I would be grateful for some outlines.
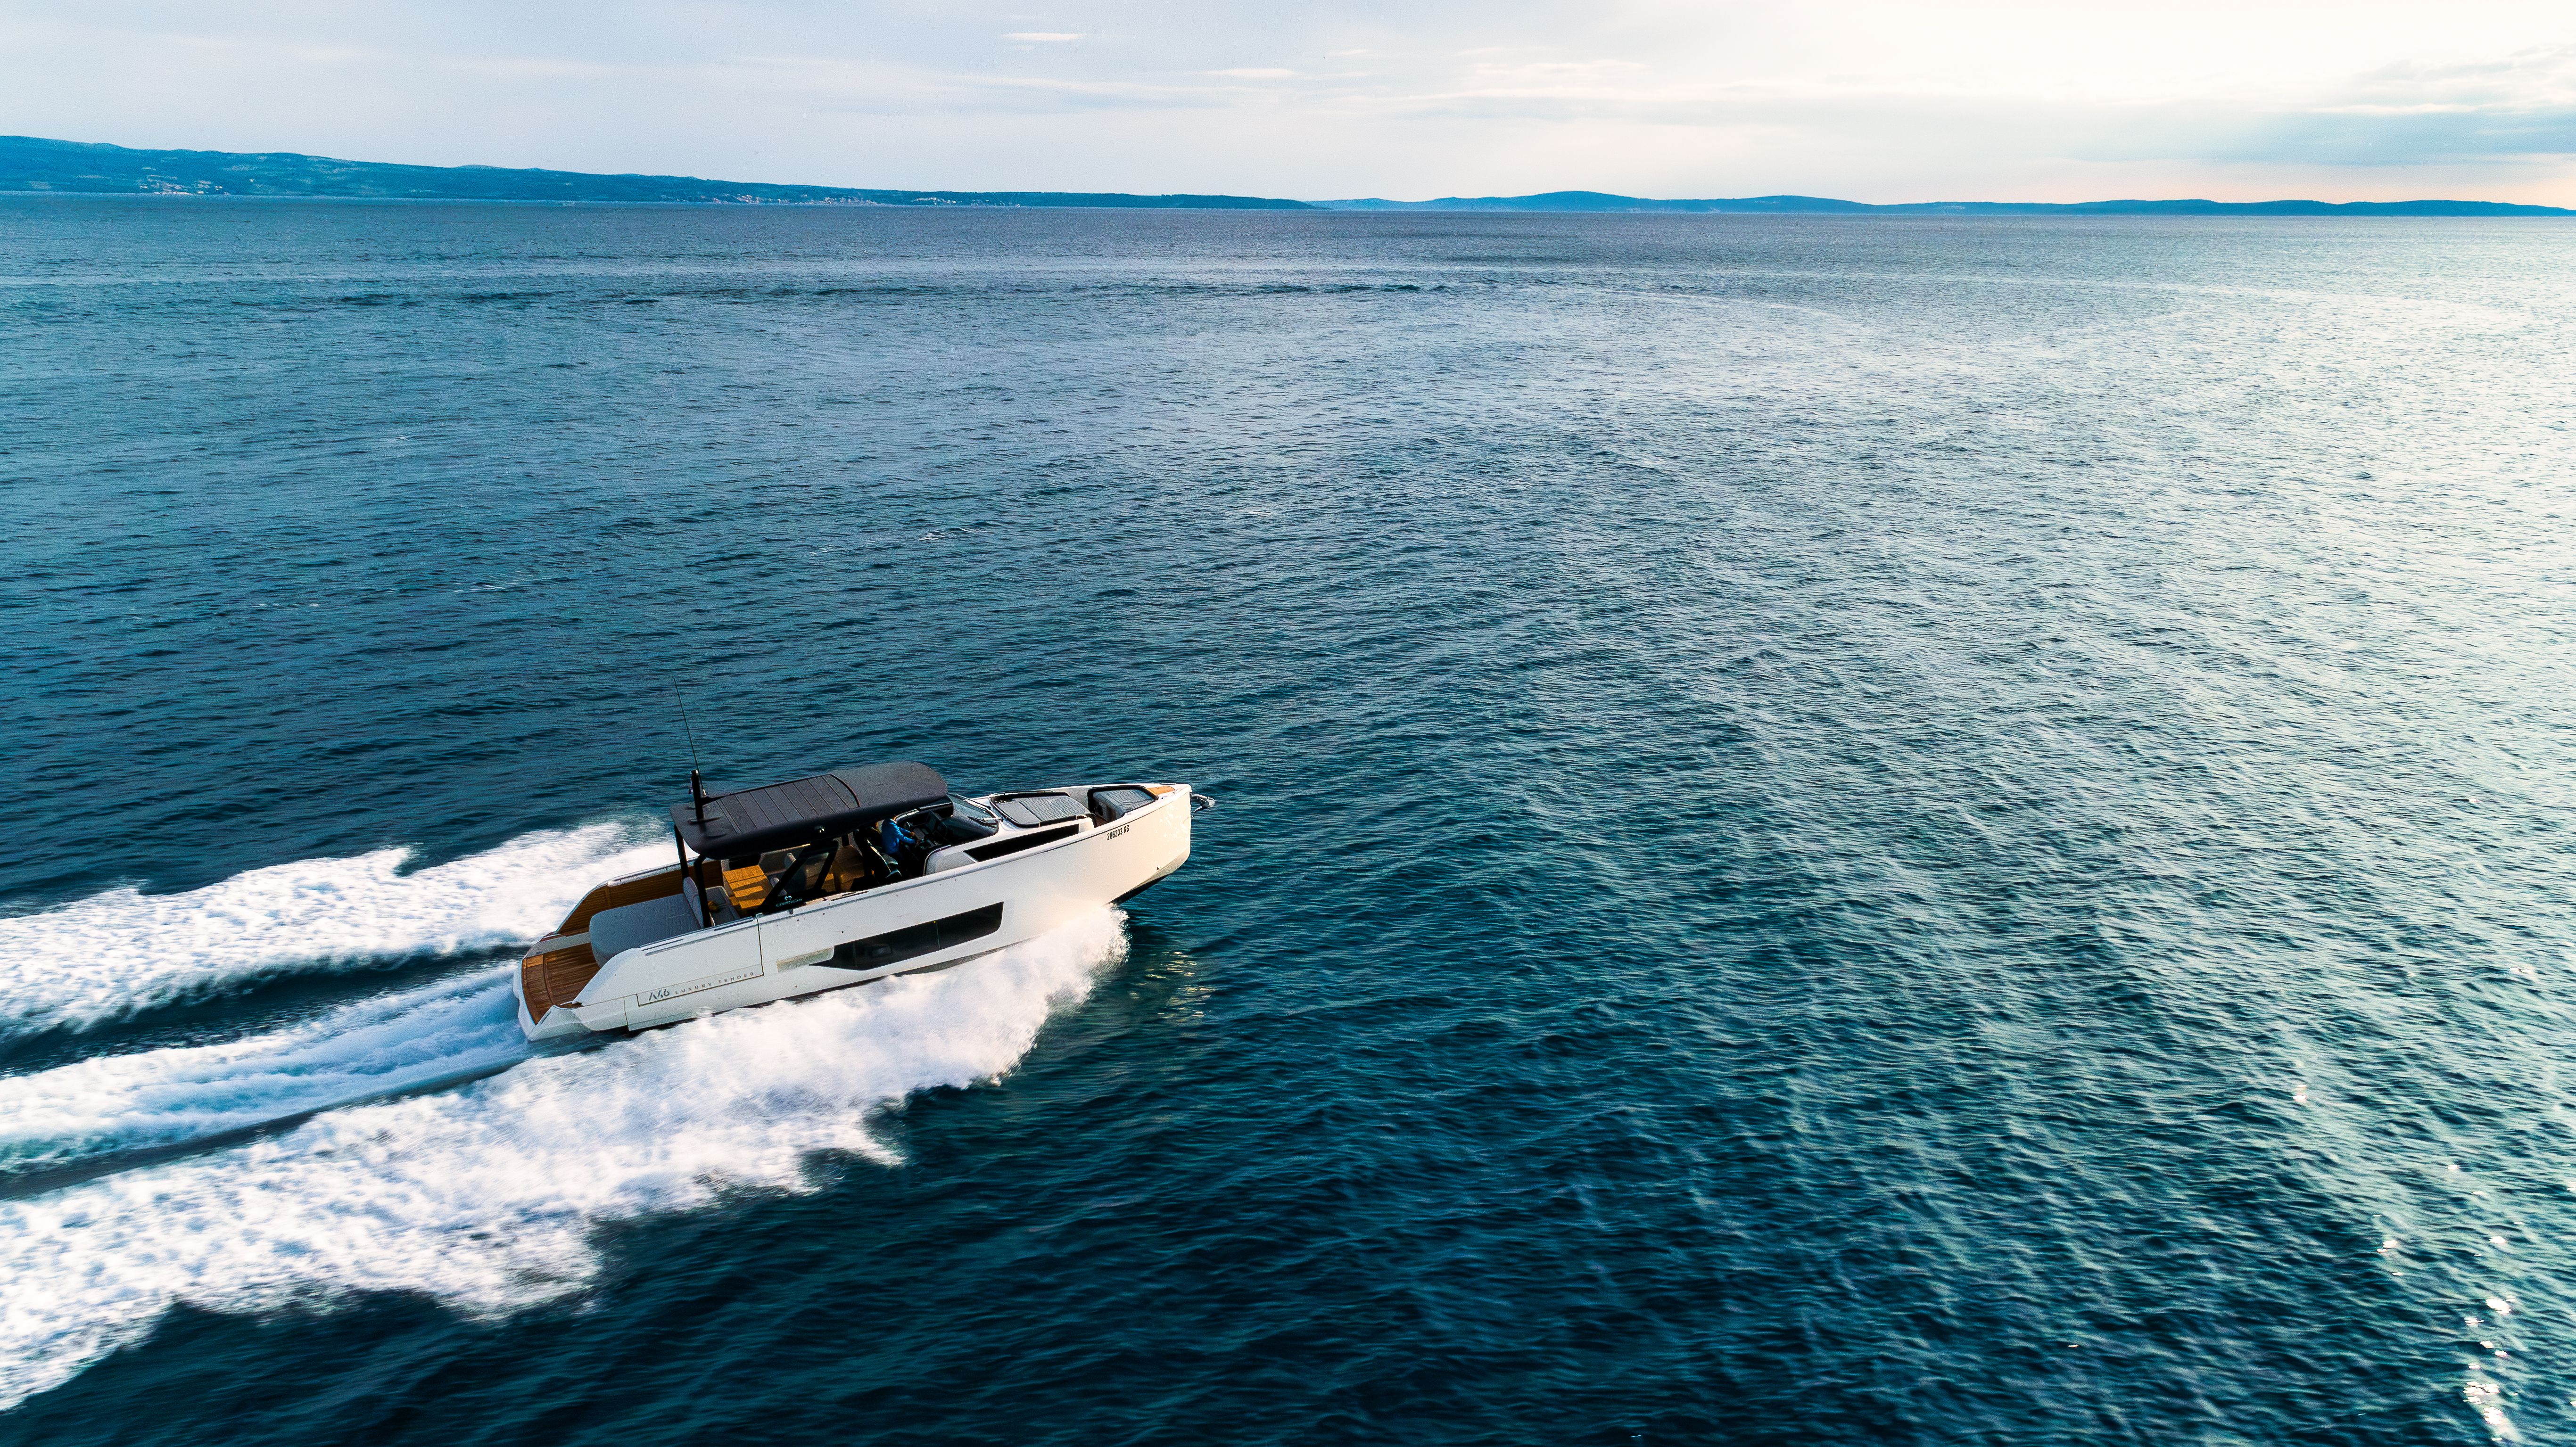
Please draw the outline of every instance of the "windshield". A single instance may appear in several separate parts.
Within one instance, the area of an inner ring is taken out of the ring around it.
[[[998,827],[1001,821],[993,811],[978,803],[962,796],[951,794],[948,799],[957,813],[971,820]]]

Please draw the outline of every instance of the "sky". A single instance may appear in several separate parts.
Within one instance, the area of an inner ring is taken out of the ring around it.
[[[1513,194],[1572,188],[1671,198],[1802,193],[1871,201],[2458,197],[2576,205],[2576,3],[2517,0],[2163,0],[1744,3],[1313,0],[1010,4],[795,0],[514,0],[0,1],[0,132],[151,147],[306,153],[431,164],[483,164],[877,187],[1225,192],[1311,199]]]

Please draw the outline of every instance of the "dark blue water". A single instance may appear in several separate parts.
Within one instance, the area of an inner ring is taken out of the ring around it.
[[[0,203],[0,605],[9,628],[0,902],[0,1432],[14,1443],[665,1443],[2478,1442],[2576,1433],[2576,830],[2575,233],[2538,222],[1862,220],[593,209],[57,200]],[[685,777],[675,686],[721,784],[913,755],[977,790],[1102,776],[1184,778],[1221,797],[1185,872],[1126,910],[975,968],[531,1058],[508,1023],[505,962],[594,875],[660,850],[643,823]]]

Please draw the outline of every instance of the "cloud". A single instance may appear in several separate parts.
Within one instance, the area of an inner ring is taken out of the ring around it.
[[[2069,148],[2070,155],[2096,159],[2179,159],[2234,164],[2289,162],[2350,168],[2488,164],[2576,157],[2576,105],[2539,109],[2395,108],[2335,107],[2233,115],[2177,114],[2141,116],[2149,124],[2133,128],[2095,122],[2096,137]]]
[[[2576,158],[2576,46],[2529,50],[2496,60],[2386,66],[2307,88],[2303,95],[2211,94],[2184,100],[2095,99],[1893,86],[1848,78],[1725,82],[1683,77],[1634,59],[1509,56],[1496,48],[1468,54],[1434,86],[1338,87],[1319,94],[1319,102],[1349,114],[1490,125],[1525,123],[1569,131],[1601,126],[1644,127],[1705,136],[1710,143],[1758,136],[1820,152],[1866,148],[1889,154],[1937,151],[1992,161],[2163,162],[2231,168],[2267,164],[2344,168],[2511,165]]]
[[[1038,43],[1059,43],[1076,41],[1087,37],[1084,33],[1030,32],[1004,33],[1000,38],[1007,41]]]
[[[1277,79],[1293,77],[1298,73],[1292,70],[1277,68],[1236,68],[1210,71],[1209,75],[1245,79]]]
[[[2576,104],[2576,45],[2525,50],[2499,59],[2447,64],[2400,62],[2357,76],[2350,87],[2355,99],[2393,105],[2540,107]]]

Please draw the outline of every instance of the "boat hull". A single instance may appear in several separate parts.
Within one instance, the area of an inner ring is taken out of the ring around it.
[[[517,986],[519,1024],[531,1039],[643,1028],[907,974],[941,970],[1046,933],[1089,911],[1131,896],[1178,869],[1188,859],[1193,802],[1188,787],[1176,785],[1152,802],[1073,836],[1000,858],[822,900],[782,913],[743,919],[626,950],[603,962],[575,1000],[532,1013],[525,970]]]

